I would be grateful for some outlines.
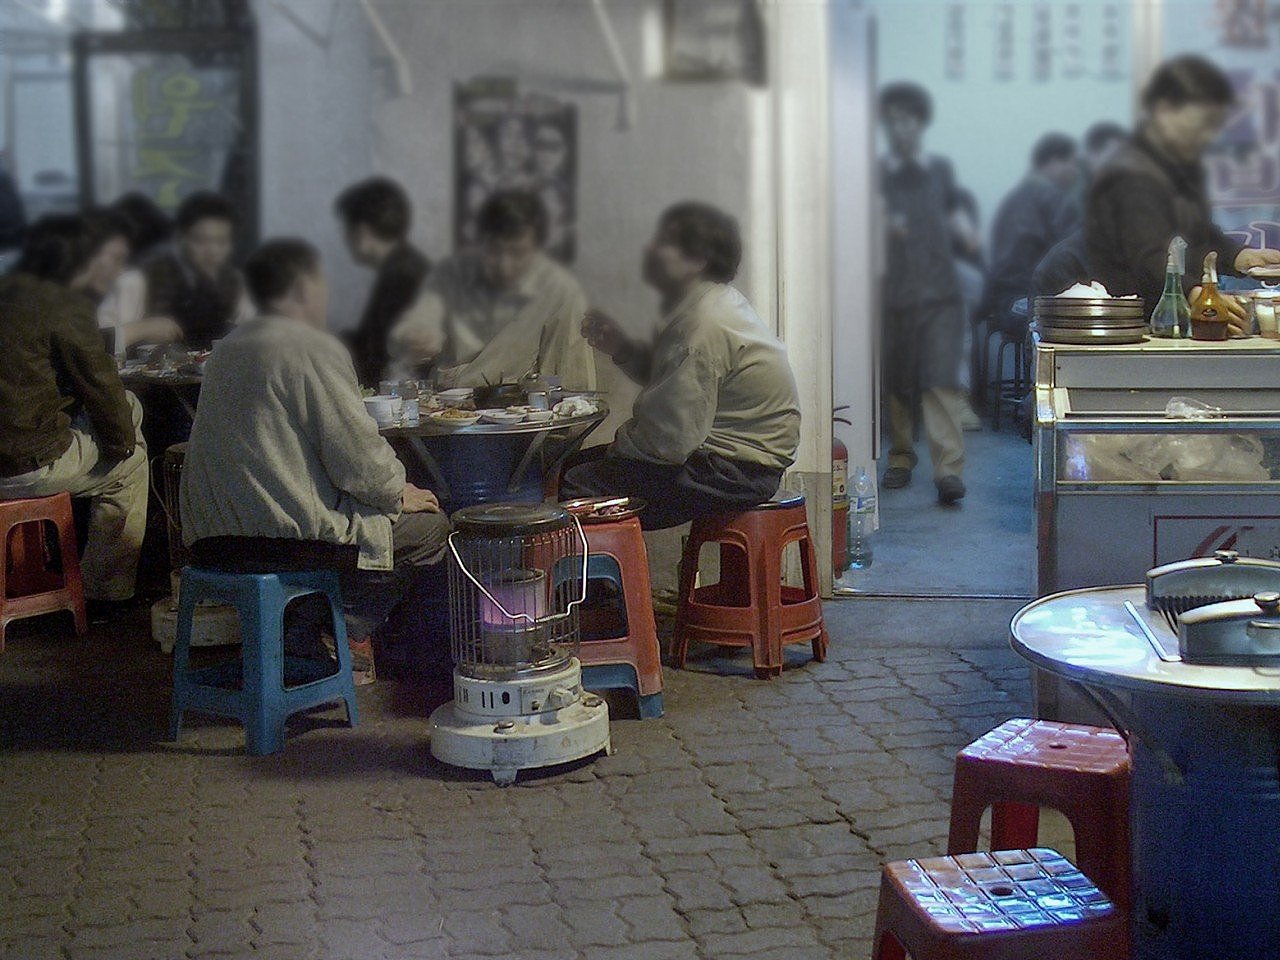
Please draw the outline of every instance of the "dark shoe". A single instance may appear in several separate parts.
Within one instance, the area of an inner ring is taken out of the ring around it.
[[[944,505],[952,505],[964,498],[966,491],[964,484],[958,476],[946,476],[937,481],[938,497],[939,502]]]
[[[86,615],[91,624],[115,624],[135,618],[143,607],[143,602],[139,598],[135,597],[124,600],[105,600],[87,599],[86,604]]]
[[[904,467],[889,467],[885,472],[881,484],[884,489],[900,489],[905,487],[911,482],[911,470]]]

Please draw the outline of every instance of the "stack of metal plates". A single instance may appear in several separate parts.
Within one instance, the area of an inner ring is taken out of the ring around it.
[[[1068,344],[1126,344],[1142,342],[1147,332],[1147,321],[1143,301],[1139,298],[1120,299],[1103,298],[1037,297],[1034,304],[1035,327],[1044,341]]]

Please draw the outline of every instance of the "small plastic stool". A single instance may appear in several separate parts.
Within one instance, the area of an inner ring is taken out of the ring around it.
[[[182,570],[175,658],[170,740],[179,739],[183,714],[190,709],[237,719],[244,725],[247,752],[256,756],[276,752],[283,747],[285,722],[290,715],[313,706],[340,701],[346,704],[349,726],[357,724],[357,707],[337,573],[326,571],[261,574],[232,573],[188,566]],[[318,593],[329,599],[338,661],[337,673],[317,674],[323,662],[285,656],[283,645],[284,608],[295,598]],[[193,613],[198,602],[211,599],[234,606],[239,614],[243,642],[241,659],[194,671],[188,668]],[[299,677],[297,685],[285,687],[285,679]]]
[[[652,592],[646,548],[639,519],[632,517],[615,521],[583,523],[589,549],[588,582],[608,581],[620,595],[623,620],[608,638],[589,639],[584,609],[583,637],[578,654],[582,669],[582,685],[588,689],[631,689],[637,694],[640,718],[657,718],[663,715],[661,656],[652,604]]]
[[[992,847],[999,850],[1035,846],[1041,805],[1063,812],[1073,827],[1079,868],[1125,910],[1130,903],[1129,788],[1130,762],[1126,742],[1114,729],[1027,719],[1011,719],[961,750],[956,757],[948,848],[950,855],[977,850],[981,815],[989,805],[992,809]]]
[[[1130,952],[1129,918],[1068,860],[1052,849],[1040,848],[899,861],[884,865],[872,951],[872,960],[902,960],[908,953],[915,960],[1127,960]]]
[[[825,661],[829,637],[823,621],[816,554],[808,528],[803,495],[781,491],[770,501],[741,513],[694,521],[683,552],[673,650],[674,665],[684,667],[690,641],[735,647],[752,647],[756,676],[765,680],[782,674],[784,645],[810,642],[814,660]],[[720,544],[720,581],[714,585],[694,588],[700,551],[705,543]],[[790,543],[799,543],[804,586],[798,587],[782,585],[782,555]]]
[[[88,628],[83,586],[70,496],[65,492],[46,497],[0,501],[0,651],[4,650],[6,627],[11,621],[63,610],[72,611],[77,635],[84,635]],[[58,576],[47,568],[44,522],[53,523],[56,528],[62,574]]]

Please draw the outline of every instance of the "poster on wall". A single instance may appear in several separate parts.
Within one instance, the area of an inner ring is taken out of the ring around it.
[[[1237,93],[1237,104],[1223,132],[1205,158],[1218,225],[1250,246],[1280,247],[1280,68],[1245,69],[1227,69]]]
[[[548,211],[549,229],[545,252],[561,262],[572,263],[576,253],[577,191],[577,106],[539,93],[521,94],[514,78],[489,77],[454,85],[455,145],[455,246],[460,248],[477,242],[476,217],[485,200],[498,189],[524,189],[538,194]]]

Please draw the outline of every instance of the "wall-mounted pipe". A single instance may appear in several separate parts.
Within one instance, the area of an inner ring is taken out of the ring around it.
[[[361,6],[371,26],[392,62],[396,78],[398,92],[401,97],[409,97],[413,91],[413,80],[410,65],[373,5],[372,0],[360,0]]]
[[[635,124],[635,102],[633,81],[621,46],[604,0],[590,0],[598,24],[619,78],[622,83],[619,106],[618,129],[624,131],[630,130]]]

